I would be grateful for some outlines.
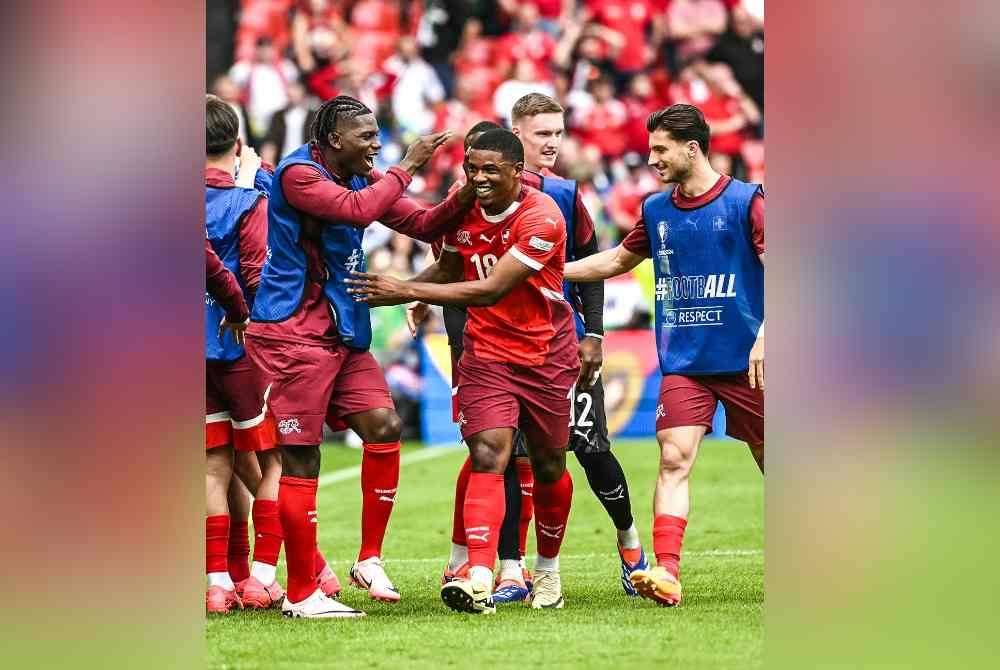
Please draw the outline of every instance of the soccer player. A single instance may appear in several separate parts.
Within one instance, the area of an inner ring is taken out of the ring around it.
[[[227,325],[226,310],[207,293],[206,298],[206,421],[207,487],[206,552],[209,589],[205,597],[208,612],[223,613],[242,603],[257,608],[269,607],[284,596],[274,572],[282,538],[276,511],[277,483],[280,472],[279,454],[274,448],[273,426],[266,420],[263,380],[243,351],[243,333],[230,323],[233,337],[227,337],[222,327]],[[266,254],[267,205],[265,196],[256,189],[237,186],[234,176],[237,156],[245,153],[247,175],[252,178],[259,168],[259,159],[250,160],[238,137],[238,117],[223,100],[211,95],[206,97],[207,156],[205,165],[207,242],[227,270],[236,276],[245,304],[252,304]],[[238,575],[239,583],[235,585],[229,568],[229,548],[232,542],[231,526],[241,526],[243,539],[246,543],[245,512],[241,522],[231,519],[227,495],[232,479],[234,451],[257,453],[263,478],[254,507],[254,522],[263,538],[255,544],[254,565],[246,576]],[[270,505],[270,515],[263,509]]]
[[[650,153],[648,162],[664,183],[677,186],[650,196],[643,202],[641,219],[618,247],[566,265],[566,277],[571,281],[593,281],[624,274],[646,258],[654,259],[656,307],[655,334],[662,377],[656,414],[656,436],[662,453],[654,497],[653,538],[657,567],[633,572],[630,580],[642,596],[669,607],[682,602],[679,568],[681,547],[689,512],[689,477],[703,437],[710,430],[717,401],[725,406],[728,435],[746,442],[763,474],[764,460],[764,196],[760,185],[745,183],[713,171],[707,159],[710,131],[699,108],[678,103],[650,115],[647,122]]]
[[[396,304],[417,300],[433,304],[466,306],[468,315],[458,380],[459,426],[470,451],[472,465],[463,510],[469,567],[467,574],[442,585],[442,600],[454,610],[476,613],[493,613],[492,585],[499,533],[504,513],[504,472],[511,457],[515,428],[524,434],[534,473],[538,555],[532,600],[533,608],[561,608],[564,604],[557,555],[564,536],[572,497],[572,480],[565,466],[565,450],[569,437],[569,393],[580,372],[572,309],[562,292],[562,270],[565,260],[566,225],[553,198],[521,183],[524,162],[523,145],[513,133],[500,129],[484,131],[471,145],[463,168],[479,202],[456,229],[448,234],[440,259],[407,283],[387,276],[356,273],[357,279],[347,281],[357,298],[375,305]]]
[[[323,424],[327,415],[343,421],[363,439],[361,548],[351,572],[351,582],[368,591],[371,598],[395,603],[401,597],[384,571],[381,550],[399,479],[400,422],[382,372],[369,350],[372,330],[367,305],[353,301],[342,281],[351,271],[366,267],[361,244],[364,228],[376,220],[414,238],[430,241],[441,235],[473,203],[472,187],[461,190],[434,208],[425,209],[403,194],[413,175],[451,135],[447,131],[415,140],[398,166],[390,168],[384,175],[372,168],[380,147],[379,128],[372,110],[353,98],[339,95],[320,106],[311,130],[312,140],[284,158],[276,168],[269,196],[268,261],[263,270],[247,339],[249,355],[271,380],[268,405],[277,422],[277,439],[283,456],[279,493],[279,512],[284,533],[288,580],[283,612],[286,616],[310,618],[353,617],[364,614],[328,597],[316,584],[316,497]]]

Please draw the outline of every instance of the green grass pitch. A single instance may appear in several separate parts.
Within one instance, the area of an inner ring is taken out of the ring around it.
[[[324,447],[323,470],[328,479],[318,492],[320,545],[345,587],[341,600],[369,613],[363,620],[287,620],[276,610],[210,617],[205,624],[208,668],[361,668],[365,669],[553,667],[594,668],[753,668],[762,666],[763,626],[763,481],[746,447],[740,442],[705,440],[692,477],[692,510],[682,557],[683,606],[674,609],[660,608],[648,600],[626,598],[621,587],[613,526],[590,489],[574,455],[567,458],[575,486],[573,507],[560,560],[566,608],[558,611],[535,611],[522,604],[499,606],[496,616],[479,617],[452,612],[439,600],[439,581],[449,550],[454,480],[466,451],[449,448],[434,458],[413,462],[417,447],[405,448],[398,497],[384,547],[387,572],[403,596],[396,606],[370,601],[365,592],[347,585],[347,574],[359,547],[360,495],[358,478],[343,470],[359,465],[361,452],[337,446]],[[634,514],[646,551],[651,556],[651,503],[657,460],[655,440],[615,440],[614,449],[629,480]],[[534,555],[533,529],[528,546],[529,565]],[[279,580],[284,581],[283,559],[279,565]]]

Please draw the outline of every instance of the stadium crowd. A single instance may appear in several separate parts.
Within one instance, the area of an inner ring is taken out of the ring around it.
[[[585,202],[595,223],[600,249],[616,245],[638,220],[641,198],[662,186],[648,168],[646,119],[651,112],[677,102],[696,104],[711,126],[710,162],[717,171],[760,184],[764,181],[763,124],[763,0],[242,0],[232,3],[222,21],[208,21],[208,43],[233,44],[231,58],[209,66],[209,91],[232,104],[240,118],[240,137],[272,165],[306,141],[317,104],[340,94],[354,96],[376,112],[381,132],[380,170],[396,163],[417,136],[450,128],[456,136],[412,182],[408,194],[427,203],[439,202],[461,172],[463,135],[477,121],[490,120],[509,126],[509,109],[520,96],[535,91],[554,96],[567,110],[567,133],[555,171],[582,184]],[[404,307],[373,311],[374,352],[382,364],[401,411],[419,398],[418,356],[406,327]],[[364,236],[370,270],[409,276],[424,266],[424,245],[376,224]],[[647,326],[652,300],[634,300],[635,287],[617,291],[609,281],[605,322],[607,328]]]

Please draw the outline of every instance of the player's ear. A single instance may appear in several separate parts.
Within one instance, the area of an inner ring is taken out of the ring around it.
[[[235,153],[236,157],[241,155],[242,147],[242,143],[241,139],[237,138],[235,144],[235,149],[236,149]]]
[[[512,133],[516,136],[520,137],[521,135],[520,129],[518,125],[513,125],[511,129]]]
[[[327,138],[327,142],[332,148],[337,149],[341,149],[342,147],[341,139],[339,134],[335,132],[329,132]]]
[[[523,161],[514,164],[515,176],[520,176],[524,169],[524,165]]]

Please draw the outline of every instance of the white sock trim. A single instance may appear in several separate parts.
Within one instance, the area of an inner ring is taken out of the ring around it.
[[[520,582],[524,581],[519,560],[505,559],[500,560],[500,580],[514,580]]]
[[[487,585],[488,587],[492,588],[493,582],[493,572],[490,568],[483,566],[472,566],[469,571],[469,577],[472,581]]]
[[[276,566],[254,561],[251,566],[251,576],[254,577],[266,586],[272,585],[276,578]]]
[[[207,574],[209,586],[219,586],[227,590],[234,590],[235,586],[228,572],[211,572]]]
[[[634,522],[627,530],[617,530],[618,543],[620,547],[627,549],[636,549],[641,547],[640,539],[636,528]]]
[[[535,571],[540,571],[559,572],[559,557],[557,556],[550,558],[545,557],[539,554],[537,557],[536,562],[534,567]]]
[[[468,562],[468,550],[467,546],[454,543],[451,544],[451,552],[448,564],[448,569],[452,571],[456,570],[464,564]]]

